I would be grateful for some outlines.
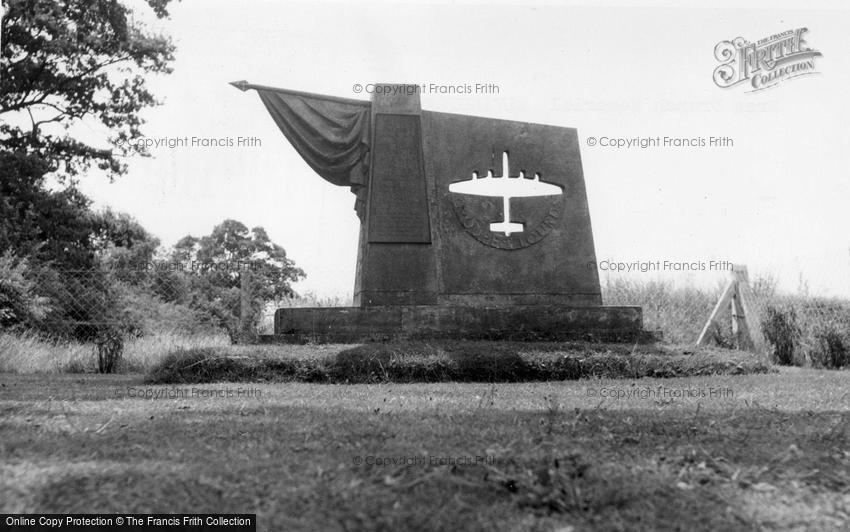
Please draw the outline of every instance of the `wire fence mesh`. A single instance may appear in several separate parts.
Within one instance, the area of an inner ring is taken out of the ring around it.
[[[757,278],[749,283],[750,317],[751,331],[759,350],[770,354],[780,362],[801,365],[831,365],[831,357],[846,358],[850,349],[850,301],[800,294],[779,293],[775,281],[768,277]],[[674,344],[692,344],[696,341],[724,290],[727,277],[719,275],[716,287],[677,286],[672,281],[658,280],[638,280],[623,278],[609,279],[601,286],[605,305],[638,305],[642,306],[645,329],[662,331],[665,341]],[[721,308],[716,321],[707,332],[712,342],[723,347],[735,347],[731,305]]]
[[[246,279],[247,272],[236,269],[199,275],[195,272],[122,268],[77,270],[44,269],[29,271],[27,278],[17,282],[26,284],[27,301],[22,303],[29,315],[26,321],[40,331],[84,341],[94,341],[106,330],[135,337],[164,332],[174,335],[210,332],[227,333],[235,342],[245,330],[253,334],[273,334],[274,309],[285,307],[332,306],[351,306],[349,297],[319,298],[312,295],[274,300],[262,299]],[[757,324],[752,332],[759,340],[758,344],[778,358],[789,357],[788,363],[827,364],[830,357],[845,356],[850,342],[850,301],[779,293],[772,279],[757,278],[751,282],[751,323]],[[604,305],[635,305],[643,308],[644,329],[663,333],[664,342],[682,345],[694,344],[721,294],[725,277],[719,275],[716,288],[679,286],[664,280],[605,279],[602,286]],[[709,332],[712,341],[724,347],[735,347],[731,309],[725,308]],[[0,285],[0,321],[4,326],[15,322],[15,303]],[[785,344],[792,346],[783,351]]]

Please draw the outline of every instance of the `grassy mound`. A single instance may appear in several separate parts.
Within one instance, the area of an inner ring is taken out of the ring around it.
[[[770,363],[750,353],[717,349],[691,351],[663,346],[633,346],[621,344],[477,342],[405,343],[370,344],[297,351],[287,346],[250,348],[206,347],[173,350],[148,372],[146,382],[154,384],[228,382],[287,382],[294,381],[320,383],[445,382],[514,382],[568,380],[593,377],[606,378],[675,377],[728,374],[764,373],[771,370]]]

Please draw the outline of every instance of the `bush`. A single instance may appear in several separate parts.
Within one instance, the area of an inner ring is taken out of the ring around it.
[[[784,365],[792,365],[795,361],[795,350],[802,333],[797,321],[797,315],[795,309],[789,305],[783,308],[773,306],[767,306],[761,323],[763,335],[772,348],[771,357],[776,363]]]
[[[47,299],[38,295],[36,291],[36,284],[31,278],[32,272],[26,259],[18,259],[7,250],[0,258],[0,327],[6,328],[19,327],[33,327],[38,325],[44,318],[49,308]]]
[[[184,336],[193,336],[213,333],[217,329],[211,324],[206,322],[200,312],[180,303],[174,302],[167,302],[141,287],[119,282],[114,287],[117,295],[122,302],[125,317],[124,321],[137,324],[139,336],[148,336],[164,330]]]
[[[173,383],[200,382],[211,377],[217,376],[221,373],[227,374],[227,361],[221,358],[217,349],[211,348],[177,348],[170,353],[148,373],[147,382],[156,383],[168,382]]]
[[[98,360],[98,373],[112,373],[123,353],[124,343],[123,333],[117,328],[102,327],[99,332],[97,337],[94,342]]]
[[[845,334],[844,334],[834,325],[829,324],[818,327],[813,334],[815,340],[815,344],[810,354],[813,365],[831,369],[837,369],[850,365],[850,342]]]
[[[229,382],[299,381],[312,382],[328,382],[328,377],[317,360],[309,360],[282,358],[268,358],[244,356],[229,356],[226,350],[208,347],[179,349],[173,351],[151,369],[146,378],[146,382],[154,384]]]

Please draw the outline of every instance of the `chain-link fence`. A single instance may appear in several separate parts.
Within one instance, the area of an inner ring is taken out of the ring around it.
[[[104,335],[140,336],[155,333],[185,334],[226,333],[234,340],[243,332],[258,333],[265,314],[274,303],[262,300],[252,285],[250,271],[238,270],[206,273],[202,275],[178,270],[108,269],[62,270],[42,267],[31,269],[16,279],[11,275],[0,288],[0,318],[4,326],[35,329],[52,336],[91,342]]]
[[[115,332],[128,336],[150,335],[154,333],[181,334],[226,334],[236,341],[242,336],[273,333],[274,313],[277,308],[351,306],[350,297],[324,298],[308,293],[276,298],[268,297],[268,285],[273,279],[263,279],[249,268],[229,268],[198,270],[176,268],[150,269],[129,268],[57,269],[46,267],[10,269],[0,263],[0,324],[3,328],[34,329],[51,336],[89,341],[104,333]]]
[[[58,270],[43,268],[15,277],[15,272],[3,272],[7,279],[0,281],[0,325],[33,328],[52,335],[93,342],[105,334],[141,336],[164,332],[172,335],[208,333],[229,335],[231,341],[243,341],[259,334],[273,334],[274,309],[284,307],[351,306],[349,298],[318,298],[312,295],[274,300],[262,297],[252,282],[250,270],[235,269],[201,274],[179,270],[120,269]],[[750,325],[760,347],[783,362],[802,364],[828,364],[830,357],[847,357],[845,346],[850,346],[850,302],[798,295],[781,295],[772,279],[756,278],[750,282]],[[681,287],[664,280],[605,279],[602,286],[604,304],[609,305],[637,305],[643,308],[645,330],[662,332],[665,343],[694,345],[723,290],[724,276],[719,276],[716,288]],[[726,347],[735,347],[731,310],[726,307],[708,332],[713,342]]]

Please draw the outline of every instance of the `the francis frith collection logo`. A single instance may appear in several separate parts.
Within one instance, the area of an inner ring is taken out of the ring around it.
[[[718,43],[714,50],[715,58],[722,63],[714,69],[713,79],[716,85],[722,88],[727,88],[744,85],[752,92],[774,87],[783,82],[798,77],[817,73],[815,59],[823,54],[810,46],[806,40],[807,27],[789,30],[752,42],[740,37]]]

